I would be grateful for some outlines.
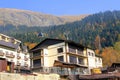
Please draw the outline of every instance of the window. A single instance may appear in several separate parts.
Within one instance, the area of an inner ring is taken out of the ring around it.
[[[79,50],[78,48],[78,54],[84,55],[83,54],[82,50]]]
[[[78,58],[78,64],[82,64],[83,66],[84,62],[82,58]]]
[[[94,56],[94,53],[92,53],[92,56]]]
[[[74,56],[69,56],[70,63],[77,63],[77,58]]]
[[[0,56],[3,56],[4,54],[4,53],[1,49],[0,51]]]
[[[41,59],[36,59],[38,60],[33,60],[33,65],[34,67],[38,67],[41,66]]]
[[[91,54],[92,53],[88,52],[88,55],[91,56]]]
[[[63,56],[58,56],[58,60],[60,61],[64,61],[64,60]]]
[[[33,52],[33,57],[40,56],[41,56],[41,51],[35,51],[37,52]]]
[[[94,53],[88,52],[89,57],[90,56],[94,56]]]
[[[95,62],[97,63],[97,58],[95,58]]]
[[[101,63],[101,59],[99,57],[99,63]]]
[[[63,48],[59,48],[57,49],[58,53],[62,53],[63,52]]]

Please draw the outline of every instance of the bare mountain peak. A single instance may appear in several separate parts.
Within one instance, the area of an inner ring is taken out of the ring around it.
[[[68,22],[73,22],[77,20],[79,20],[85,17],[86,16],[66,16],[60,17],[47,14],[42,13],[34,12],[27,10],[12,9],[6,8],[0,8],[0,25],[4,25],[8,24],[17,25],[15,26],[20,25],[35,26],[46,26],[57,25],[64,24]]]

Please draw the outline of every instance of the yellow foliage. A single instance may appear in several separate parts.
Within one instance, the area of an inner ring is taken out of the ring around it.
[[[103,60],[103,65],[106,66],[111,66],[112,63],[120,61],[119,60],[118,56],[119,56],[117,52],[117,51],[114,50],[113,47],[106,47],[108,48],[104,48],[102,54],[101,53]]]
[[[30,48],[28,49],[31,49],[37,45],[37,43],[33,43],[28,42],[24,43],[24,44]]]

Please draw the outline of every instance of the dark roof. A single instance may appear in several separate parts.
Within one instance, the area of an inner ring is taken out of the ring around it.
[[[20,43],[14,44],[10,42],[6,42],[2,40],[0,40],[0,45],[7,47],[14,48],[14,49],[19,48],[17,47],[21,44]]]
[[[56,39],[47,38],[45,39],[33,48],[31,50],[39,49],[45,47],[50,46],[48,45],[58,44],[56,43],[66,42],[66,43],[74,45],[79,47],[84,48],[84,46],[83,46],[78,43],[76,43],[72,41],[68,40]]]
[[[113,68],[120,67],[120,63],[112,63],[111,67]]]

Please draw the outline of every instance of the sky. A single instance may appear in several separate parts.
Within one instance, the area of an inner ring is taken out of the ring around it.
[[[1,0],[0,3],[0,8],[12,8],[16,9],[29,10],[36,12],[38,12],[54,15],[60,16],[65,15],[74,15],[89,14],[93,14],[95,13],[102,12],[110,10],[111,11],[116,10],[120,10],[120,0]]]

